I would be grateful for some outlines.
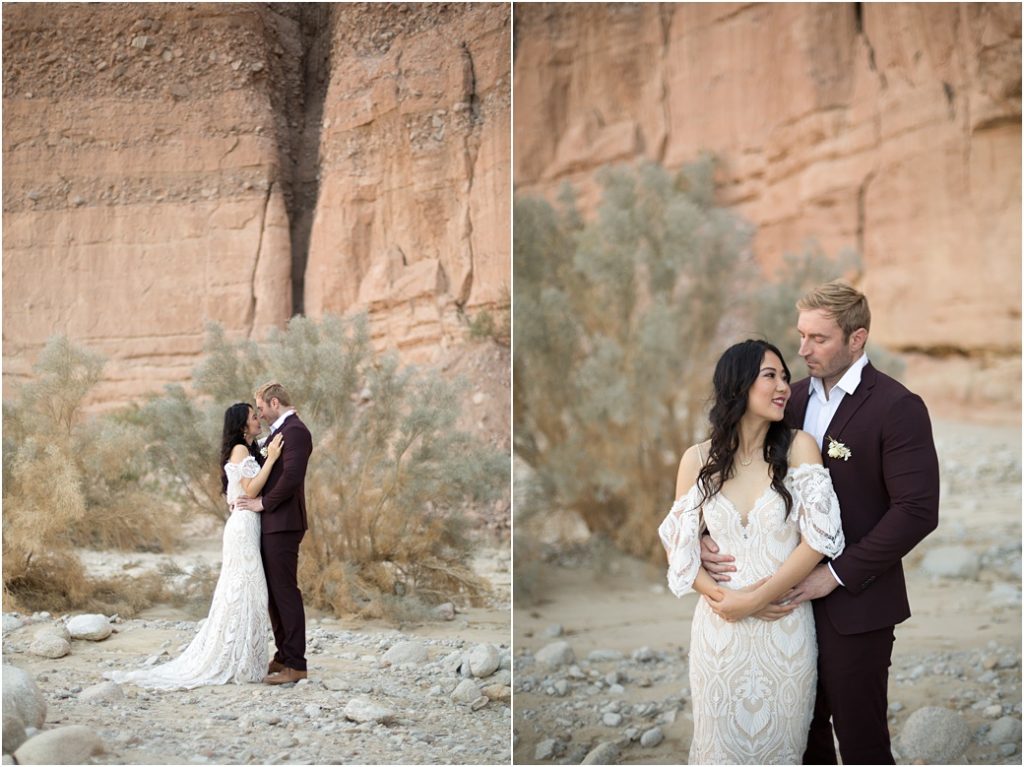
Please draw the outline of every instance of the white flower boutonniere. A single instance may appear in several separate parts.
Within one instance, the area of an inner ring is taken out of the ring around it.
[[[837,441],[829,435],[828,437],[829,443],[827,453],[830,458],[839,459],[846,461],[852,456],[852,451],[843,443]]]
[[[263,458],[267,458],[268,454],[268,448],[265,446],[260,449],[260,454]]]

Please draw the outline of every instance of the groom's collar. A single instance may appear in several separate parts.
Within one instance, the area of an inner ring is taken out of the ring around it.
[[[295,413],[295,409],[289,409],[280,415],[276,421],[271,425],[270,429],[270,433],[276,432],[287,418]]]
[[[862,354],[860,358],[853,362],[834,387],[848,394],[853,394],[860,384],[863,372],[869,361],[866,354]],[[824,399],[824,389],[822,379],[811,377],[809,381],[809,394],[817,394]]]

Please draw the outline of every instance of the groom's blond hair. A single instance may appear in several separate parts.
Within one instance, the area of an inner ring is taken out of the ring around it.
[[[275,398],[279,400],[281,406],[288,407],[292,405],[290,397],[284,387],[280,384],[276,382],[270,382],[262,385],[255,392],[255,398],[268,403]]]
[[[824,284],[806,293],[796,304],[798,311],[822,310],[839,325],[844,335],[844,341],[849,339],[850,335],[861,327],[870,332],[871,315],[866,296],[854,288],[838,280],[835,280]]]

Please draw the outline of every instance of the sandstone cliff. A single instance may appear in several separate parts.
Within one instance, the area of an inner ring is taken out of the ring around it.
[[[1014,4],[837,4],[519,5],[515,11],[515,192],[553,195],[565,180],[580,186],[584,206],[595,201],[594,169],[601,164],[649,157],[674,169],[709,149],[721,159],[720,199],[757,225],[756,254],[769,273],[784,252],[797,252],[812,237],[831,254],[849,246],[862,252],[864,269],[859,285],[872,299],[874,339],[908,357],[907,381],[941,407],[989,408],[997,415],[1020,415],[1021,213],[1021,8]]]
[[[16,4],[3,11],[3,299],[4,381],[16,381],[28,374],[36,352],[51,334],[62,333],[109,358],[105,382],[96,395],[99,402],[125,401],[169,382],[187,381],[201,349],[206,321],[219,321],[231,335],[258,338],[299,312],[314,316],[369,310],[376,344],[424,362],[464,336],[466,315],[507,301],[510,261],[508,222],[510,144],[509,7],[498,4]]]

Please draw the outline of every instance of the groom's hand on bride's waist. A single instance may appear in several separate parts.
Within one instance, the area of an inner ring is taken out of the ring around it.
[[[737,571],[733,563],[735,561],[733,556],[719,554],[719,548],[710,535],[702,535],[701,540],[701,563],[703,567],[713,579],[719,582],[724,582],[732,580],[727,573]]]
[[[240,508],[256,512],[261,512],[263,509],[262,497],[253,498],[245,497],[241,497],[236,500],[235,504],[236,508]]]

